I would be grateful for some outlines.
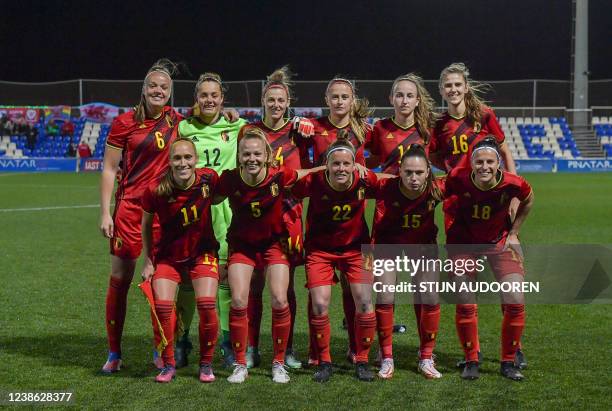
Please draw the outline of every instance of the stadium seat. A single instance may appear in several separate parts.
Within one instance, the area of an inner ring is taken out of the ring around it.
[[[610,142],[610,137],[606,136],[601,137],[601,141],[600,139],[602,145],[605,144],[609,144]]]
[[[597,116],[593,116],[592,119],[591,124],[594,125],[600,124],[600,118]]]

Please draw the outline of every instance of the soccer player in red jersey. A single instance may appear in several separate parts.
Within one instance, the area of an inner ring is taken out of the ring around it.
[[[275,167],[271,148],[266,139],[266,135],[258,128],[248,128],[240,139],[238,149],[238,168],[224,171],[220,178],[220,188],[215,198],[216,203],[228,198],[234,215],[227,236],[230,253],[228,264],[228,276],[232,297],[232,303],[230,311],[230,335],[235,357],[235,366],[232,374],[228,378],[229,383],[242,383],[247,378],[246,353],[248,334],[247,306],[251,280],[254,269],[265,270],[270,287],[272,308],[272,333],[274,353],[272,368],[273,381],[279,383],[287,383],[290,379],[284,367],[285,352],[291,324],[291,315],[287,300],[287,292],[289,281],[289,261],[282,244],[288,234],[282,219],[283,209],[283,190],[294,183],[308,171],[296,170],[283,166]]]
[[[501,169],[501,156],[495,136],[488,136],[474,146],[471,155],[471,168],[457,168],[452,170],[447,177],[444,196],[456,196],[456,214],[455,221],[446,234],[449,247],[449,257],[455,259],[473,258],[480,255],[485,255],[498,281],[509,283],[521,283],[524,278],[524,271],[518,233],[533,204],[533,193],[529,184],[521,177]],[[502,293],[503,314],[501,345],[501,371],[502,375],[513,380],[520,380],[524,378],[514,361],[525,322],[525,310],[522,293]],[[462,374],[464,379],[475,379],[479,377],[478,366],[478,347],[477,305],[462,299],[456,307],[456,324],[459,337],[465,354],[466,364]],[[453,244],[484,244],[489,245],[482,251],[469,252],[455,249]],[[512,198],[517,198],[520,202],[515,219],[511,223],[508,214]]]
[[[504,142],[505,137],[491,108],[486,106],[479,95],[487,85],[475,81],[470,78],[468,68],[462,63],[454,63],[442,70],[439,82],[439,92],[448,105],[448,110],[437,122],[433,132],[432,141],[432,146],[430,151],[432,163],[447,172],[456,167],[470,167],[469,160],[473,147],[487,135],[494,135],[500,147],[500,153],[505,169],[510,172],[516,174],[516,167],[510,150]],[[447,232],[454,218],[455,198],[446,198],[443,205],[445,216],[445,228]],[[510,217],[514,218],[519,203],[518,199],[512,199],[509,211]],[[526,366],[524,355],[519,347],[517,354],[517,362]],[[461,362],[457,365],[464,366]]]
[[[200,381],[208,383],[216,380],[211,366],[218,333],[218,323],[215,300],[219,277],[217,250],[219,246],[213,231],[211,211],[212,198],[217,189],[219,178],[215,171],[207,168],[196,169],[197,157],[195,145],[190,139],[180,138],[170,145],[170,166],[160,180],[153,183],[145,190],[142,199],[142,235],[146,256],[142,276],[145,281],[153,281],[155,310],[167,342],[161,356],[165,366],[155,380],[161,383],[170,382],[176,375],[174,355],[175,297],[178,285],[184,277],[189,277],[194,288],[200,320],[199,330],[200,344]],[[159,244],[154,252],[152,242],[152,231],[154,215],[158,218],[161,229]]]
[[[311,147],[313,148],[314,165],[320,165],[326,162],[325,154],[330,144],[336,141],[339,130],[346,130],[350,141],[356,149],[356,162],[365,166],[364,147],[369,144],[371,137],[371,126],[365,121],[370,113],[368,100],[357,96],[353,83],[347,79],[336,77],[329,82],[325,93],[325,101],[330,111],[328,116],[310,120],[314,125],[314,135],[307,139],[300,139],[300,145],[304,162],[309,160],[306,155],[306,150]]]
[[[369,243],[369,231],[364,217],[366,197],[371,194],[377,180],[376,175],[368,170],[362,179],[356,170],[355,159],[355,149],[349,141],[345,131],[338,134],[338,140],[329,147],[325,169],[312,174],[297,182],[291,191],[299,198],[310,197],[307,214],[306,241],[305,239],[307,285],[311,293],[313,314],[310,320],[317,348],[319,367],[313,378],[318,382],[327,382],[332,374],[330,350],[330,326],[328,311],[331,298],[331,285],[336,282],[335,269],[339,270],[347,279],[354,297],[353,307],[357,310],[354,325],[356,352],[356,376],[363,381],[373,381],[373,374],[368,368],[368,354],[375,333],[376,319],[371,301],[372,273],[365,270],[360,245]]]
[[[241,131],[245,131],[250,127],[256,127],[265,133],[267,140],[271,147],[274,160],[281,166],[286,166],[296,170],[301,168],[301,162],[298,148],[293,140],[298,135],[304,135],[309,138],[308,130],[302,129],[310,123],[302,121],[298,124],[287,116],[292,96],[291,87],[291,73],[286,65],[275,71],[269,76],[262,93],[262,103],[264,114],[263,120],[244,127]],[[286,246],[290,264],[290,279],[287,296],[291,314],[291,325],[285,357],[285,365],[293,369],[301,368],[302,364],[296,357],[293,347],[293,332],[297,305],[294,287],[295,267],[303,264],[302,202],[289,194],[285,193],[283,197],[283,214],[282,218],[288,233]],[[261,320],[263,308],[262,301],[262,295],[265,284],[265,273],[255,271],[252,279],[248,303],[249,339],[246,357],[248,368],[259,365],[260,357],[258,350]]]
[[[309,120],[314,123],[314,135],[310,138],[300,138],[299,142],[302,158],[302,165],[310,164],[308,149],[313,148],[314,165],[324,164],[327,160],[326,153],[331,144],[337,140],[337,135],[342,129],[348,133],[348,139],[356,150],[356,163],[365,166],[364,148],[370,143],[372,129],[366,120],[371,113],[367,99],[358,97],[353,83],[345,78],[335,77],[328,83],[325,95],[325,101],[330,111],[328,116]],[[354,364],[356,347],[354,333],[354,303],[350,286],[343,277],[341,281],[343,292],[343,305],[349,338],[349,346],[347,359]],[[309,363],[316,364],[316,360],[312,359],[314,349],[312,340],[310,350],[312,354]],[[313,306],[309,302],[309,307]]]
[[[140,102],[133,110],[120,115],[114,119],[108,136],[104,158],[104,166],[100,183],[100,228],[104,236],[110,240],[111,266],[110,283],[106,298],[106,323],[109,346],[109,357],[101,370],[105,373],[117,372],[121,366],[121,339],[126,312],[127,294],[132,280],[137,259],[142,249],[141,230],[141,197],[144,190],[168,165],[168,148],[177,136],[176,126],[181,118],[172,108],[167,106],[172,90],[172,75],[174,71],[174,64],[164,59],[155,63],[147,73],[144,80]],[[122,174],[115,196],[114,215],[110,214],[110,201],[118,171]]]
[[[424,147],[416,143],[409,146],[404,152],[400,161],[399,176],[378,181],[376,192],[376,206],[372,231],[372,244],[411,244],[403,251],[408,255],[423,253],[433,254],[434,250],[429,247],[421,247],[417,245],[435,245],[438,230],[434,221],[435,207],[442,199],[443,180],[435,180]],[[441,374],[436,370],[432,357],[440,319],[440,307],[436,296],[423,296],[424,303],[416,299],[414,306],[420,343],[418,369],[428,379],[440,378]],[[379,375],[383,380],[393,377],[394,367],[392,348],[393,336],[393,315],[394,293],[381,292],[377,294],[376,311],[377,324],[381,355],[381,364]],[[396,272],[383,273],[383,284],[396,284]],[[420,277],[428,274],[419,273],[415,280],[422,281]],[[384,250],[381,255],[392,259],[396,256],[386,256]],[[377,252],[376,258],[381,258]]]
[[[434,112],[434,102],[424,86],[423,80],[413,72],[399,77],[394,80],[389,97],[390,102],[394,108],[394,117],[378,120],[374,125],[370,147],[371,155],[367,161],[370,168],[381,166],[382,171],[389,174],[397,175],[402,156],[411,144],[418,143],[428,152],[431,138],[431,129],[435,126],[436,116]]]

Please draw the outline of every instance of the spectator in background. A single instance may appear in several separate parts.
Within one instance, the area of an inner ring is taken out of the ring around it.
[[[75,157],[77,152],[77,145],[73,142],[71,142],[67,148],[67,150],[65,154],[65,157]]]
[[[78,154],[80,158],[88,158],[92,156],[91,150],[88,144],[84,142],[80,142],[77,148]]]
[[[67,135],[72,137],[74,133],[75,128],[73,123],[69,120],[68,120],[64,122],[61,128],[61,135],[65,136],[66,135]]]
[[[46,127],[46,134],[49,136],[57,136],[59,133],[59,128],[55,121],[53,119],[49,121]]]
[[[13,135],[15,126],[13,122],[12,122],[10,118],[7,118],[7,120],[5,124],[5,135]]]
[[[6,132],[6,124],[8,119],[6,115],[2,114],[0,114],[0,136],[3,136],[8,134],[8,132]]]
[[[38,129],[35,127],[30,127],[27,133],[27,145],[30,150],[34,150],[37,142],[38,136]]]
[[[25,118],[21,117],[15,121],[14,134],[21,136],[26,136],[30,128],[25,119]]]

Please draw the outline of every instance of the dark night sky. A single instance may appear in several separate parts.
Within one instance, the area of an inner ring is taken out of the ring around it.
[[[417,71],[427,79],[436,79],[441,69],[452,61],[466,61],[476,79],[493,80],[536,78],[570,79],[571,0],[472,0],[298,1],[156,1],[3,1],[0,31],[0,79],[15,81],[48,81],[81,78],[140,79],[154,60],[163,56],[186,62],[194,75],[207,70],[217,71],[227,80],[261,79],[274,68],[289,62],[302,80],[323,80],[339,73],[358,79],[390,79],[409,71]],[[590,0],[590,62],[591,78],[612,78],[612,3],[608,0]]]

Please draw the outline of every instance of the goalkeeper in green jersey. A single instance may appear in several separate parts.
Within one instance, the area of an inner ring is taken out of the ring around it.
[[[196,167],[205,167],[213,169],[220,175],[223,170],[236,168],[237,140],[239,131],[247,122],[242,118],[230,123],[223,115],[224,89],[220,76],[215,73],[204,73],[199,77],[195,90],[196,105],[194,109],[194,115],[179,123],[179,136],[191,139],[195,144],[199,160]],[[230,289],[227,280],[227,270],[226,266],[228,254],[226,234],[233,216],[227,199],[221,203],[212,207],[213,230],[220,245],[219,254],[220,282],[218,288],[217,305],[222,337],[221,349],[226,367],[231,367],[234,361],[229,332],[229,314],[231,299]],[[195,311],[195,301],[193,288],[188,281],[181,283],[177,300],[178,328],[175,356],[177,368],[188,365],[187,357],[192,348],[189,338],[189,328]]]

